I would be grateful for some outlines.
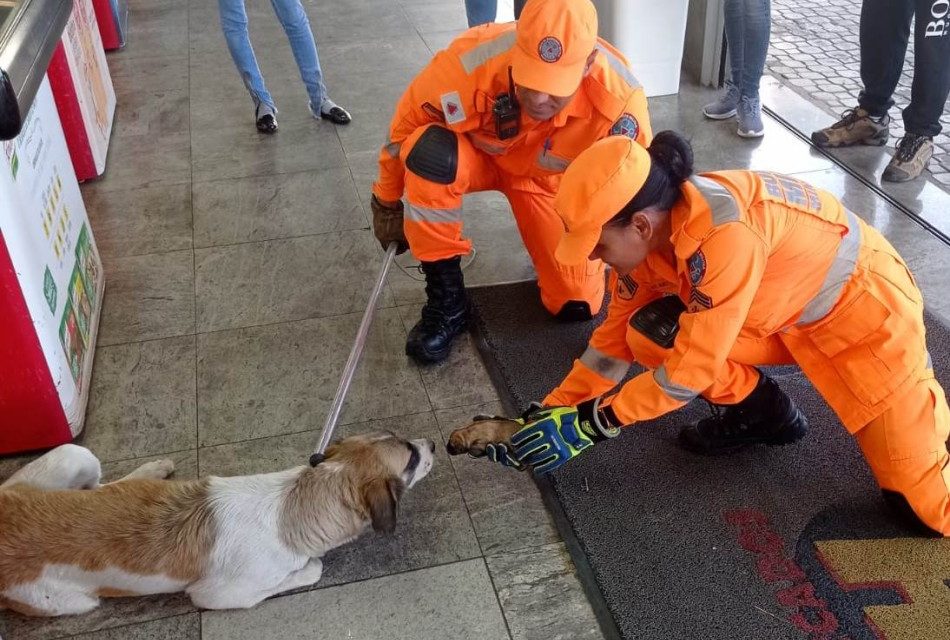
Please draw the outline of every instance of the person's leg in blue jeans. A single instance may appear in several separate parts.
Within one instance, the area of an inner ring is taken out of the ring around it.
[[[316,46],[309,20],[300,0],[270,0],[275,12],[286,34],[303,81],[308,92],[310,111],[314,116],[330,120],[337,124],[347,124],[350,120],[349,114],[329,99],[324,81]]]
[[[723,119],[739,115],[738,135],[746,137],[758,137],[764,133],[759,96],[759,84],[763,72],[770,38],[771,12],[771,0],[724,0],[724,23],[732,77],[720,99],[704,108],[704,114],[713,119]]]
[[[472,27],[491,22],[495,20],[497,12],[497,0],[465,0],[465,7],[469,27]]]
[[[247,17],[243,0],[218,0],[221,25],[231,55],[244,83],[250,94],[255,107],[255,117],[258,129],[265,133],[274,133],[277,129],[276,116],[277,110],[272,97],[266,87],[249,38]]]

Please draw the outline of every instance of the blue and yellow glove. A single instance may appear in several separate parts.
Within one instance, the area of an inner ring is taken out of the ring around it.
[[[487,454],[494,461],[518,469],[529,466],[539,475],[549,473],[575,457],[596,443],[619,435],[620,424],[610,407],[600,408],[601,397],[581,403],[575,407],[558,407],[529,410],[521,420],[526,425],[511,437],[511,450],[504,444],[489,445],[493,450]]]

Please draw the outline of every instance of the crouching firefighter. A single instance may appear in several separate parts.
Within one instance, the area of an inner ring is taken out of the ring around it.
[[[500,191],[508,198],[524,243],[536,269],[543,305],[562,320],[586,320],[599,311],[604,295],[604,265],[597,260],[569,266],[558,264],[553,254],[563,228],[552,206],[560,178],[567,165],[592,143],[612,133],[624,135],[645,146],[651,137],[645,94],[621,55],[610,45],[597,38],[597,14],[590,0],[529,0],[518,23],[484,25],[465,32],[439,53],[411,83],[399,101],[379,160],[379,172],[371,201],[376,235],[384,248],[394,241],[419,260],[426,279],[427,300],[418,323],[410,331],[405,352],[422,363],[439,361],[448,356],[453,338],[466,328],[467,309],[460,258],[471,251],[471,242],[463,237],[462,195],[490,189]],[[406,194],[405,212],[400,198]]]
[[[922,295],[905,263],[888,241],[828,193],[792,177],[767,172],[721,171],[693,176],[691,148],[679,135],[668,131],[657,134],[648,151],[618,136],[603,140],[581,154],[565,174],[555,205],[566,229],[555,256],[568,265],[599,258],[611,266],[612,297],[607,316],[568,375],[511,440],[513,450],[492,446],[492,459],[545,472],[584,452],[593,444],[616,435],[621,427],[656,418],[700,396],[715,407],[714,415],[680,430],[680,446],[704,454],[726,453],[751,444],[782,445],[801,439],[807,430],[806,417],[759,365],[797,364],[856,439],[888,502],[931,533],[950,536],[950,457],[946,448],[950,418],[945,392],[935,379],[925,340]],[[635,360],[649,369],[611,392]]]

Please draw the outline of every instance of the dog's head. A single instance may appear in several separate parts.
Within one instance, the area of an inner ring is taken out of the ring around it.
[[[475,457],[484,456],[487,445],[491,443],[503,443],[510,444],[510,439],[513,434],[523,427],[522,423],[507,418],[495,416],[476,416],[471,424],[453,431],[450,435],[446,448],[450,455],[460,455],[466,453]]]
[[[367,513],[375,530],[390,533],[395,529],[398,505],[404,491],[412,487],[431,471],[434,461],[435,444],[427,439],[406,440],[398,437],[389,431],[354,436],[335,442],[327,449],[325,463],[340,463],[353,474],[358,497]]]

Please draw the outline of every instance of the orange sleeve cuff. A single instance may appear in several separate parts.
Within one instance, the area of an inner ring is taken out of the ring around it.
[[[601,375],[584,365],[580,360],[576,360],[572,369],[559,386],[546,396],[541,403],[546,406],[573,406],[579,403],[601,395],[605,393],[616,386],[616,382]]]
[[[686,402],[674,399],[665,393],[657,383],[652,371],[645,371],[622,386],[618,393],[605,401],[613,410],[615,414],[622,424],[626,425],[656,418],[684,406]]]

